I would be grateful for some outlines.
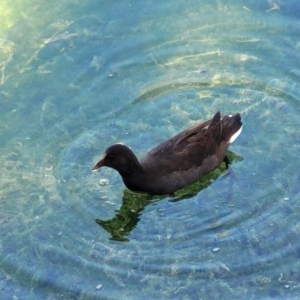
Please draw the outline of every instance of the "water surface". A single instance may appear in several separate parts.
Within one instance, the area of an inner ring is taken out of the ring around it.
[[[0,299],[296,299],[300,298],[299,273],[300,242],[299,204],[300,96],[299,90],[300,64],[299,5],[297,1],[232,1],[175,1],[159,4],[153,1],[54,1],[29,0],[25,1],[2,1],[0,13],[0,161],[1,165],[0,208]],[[224,114],[240,112],[244,123],[243,132],[230,148],[234,154],[229,173],[222,169],[207,182],[176,196],[151,199],[127,192],[118,174],[108,168],[92,174],[90,169],[109,145],[118,142],[127,143],[140,158],[152,147],[191,125],[211,117],[218,109]]]

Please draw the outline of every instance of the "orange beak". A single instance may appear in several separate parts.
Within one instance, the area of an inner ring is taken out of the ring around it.
[[[95,171],[102,167],[104,164],[106,153],[104,153],[104,154],[101,158],[92,169],[92,171]]]

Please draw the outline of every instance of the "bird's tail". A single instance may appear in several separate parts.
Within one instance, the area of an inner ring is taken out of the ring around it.
[[[222,119],[222,134],[223,140],[229,141],[228,142],[229,144],[233,143],[234,140],[238,137],[242,130],[242,127],[243,125],[241,121],[241,117],[239,113],[237,113],[231,116],[229,115],[225,115]]]

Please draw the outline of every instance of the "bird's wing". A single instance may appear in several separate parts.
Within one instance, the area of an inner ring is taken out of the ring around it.
[[[204,160],[209,156],[214,155],[218,147],[222,130],[222,124],[220,114],[218,111],[212,119],[196,125],[182,132],[168,140],[165,141],[150,151],[141,162],[146,168],[149,166],[160,169],[162,173],[169,174],[178,171],[186,171],[193,167],[201,166]]]

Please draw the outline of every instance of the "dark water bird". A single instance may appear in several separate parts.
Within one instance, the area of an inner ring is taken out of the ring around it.
[[[197,181],[203,176],[207,174],[216,168],[224,161],[228,168],[228,159],[226,156],[226,152],[231,143],[236,139],[241,132],[242,128],[242,124],[240,114],[228,115],[222,117],[218,111],[213,118],[202,123],[193,126],[163,142],[149,151],[144,158],[139,161],[131,149],[125,145],[121,144],[115,144],[106,149],[105,153],[97,164],[93,167],[94,171],[104,166],[112,168],[119,172],[127,188],[133,191],[157,195],[170,194]]]

